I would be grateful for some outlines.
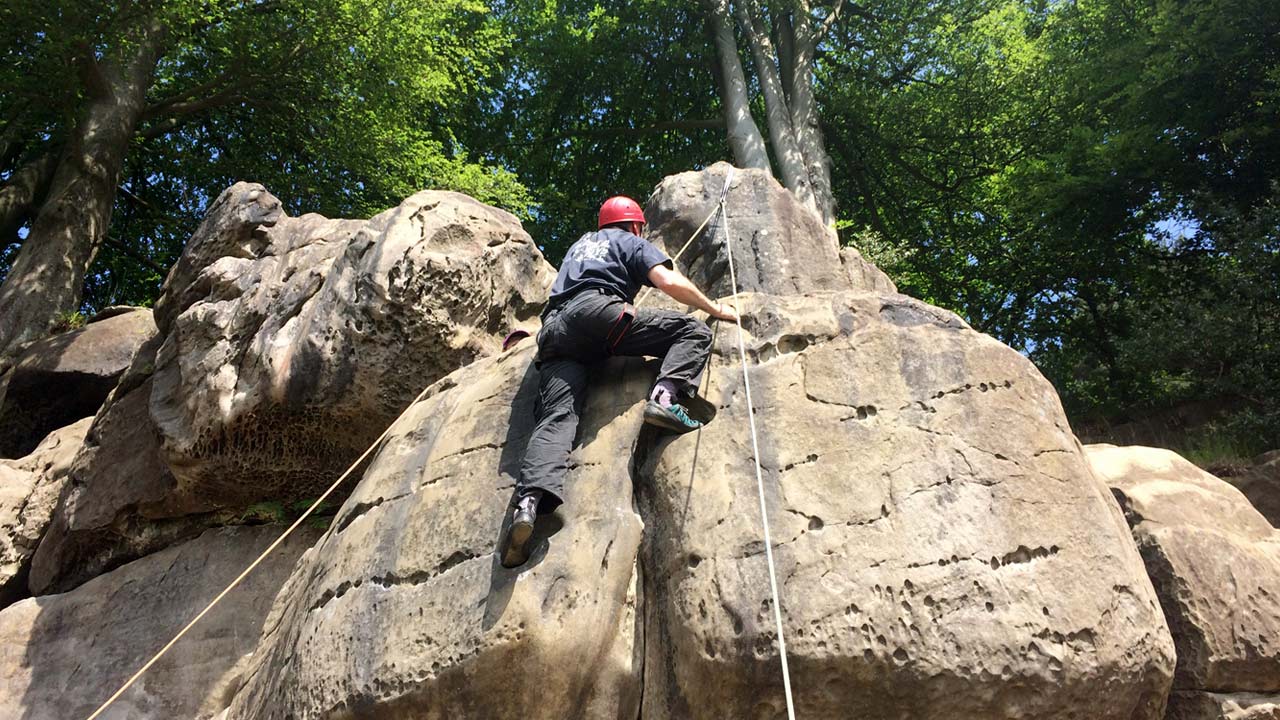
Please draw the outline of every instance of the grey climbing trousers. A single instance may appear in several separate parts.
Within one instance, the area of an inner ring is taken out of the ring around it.
[[[618,319],[625,305],[621,298],[590,288],[545,313],[537,339],[539,378],[538,418],[528,442],[517,486],[517,496],[523,496],[535,488],[544,492],[538,512],[549,512],[564,501],[564,477],[585,398],[589,367],[612,355],[663,357],[657,380],[670,380],[684,396],[694,395],[710,352],[711,332],[706,324],[686,314],[667,310],[638,309],[627,331],[618,338]],[[608,338],[615,340],[611,348]]]

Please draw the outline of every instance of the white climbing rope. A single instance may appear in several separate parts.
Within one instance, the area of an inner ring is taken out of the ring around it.
[[[740,321],[737,325],[737,337],[743,374],[757,485],[766,554],[784,685],[784,691],[788,720],[795,720],[795,716],[786,647],[783,629],[780,600],[763,484],[757,433],[742,326]],[[732,293],[735,301],[739,295],[733,258],[732,242],[726,205],[728,189],[734,172],[731,168],[726,178],[719,208],[725,233],[725,242],[728,255]]]

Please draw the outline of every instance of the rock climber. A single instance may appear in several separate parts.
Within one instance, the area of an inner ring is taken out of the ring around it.
[[[699,378],[710,353],[711,333],[706,324],[682,312],[633,307],[632,303],[642,285],[654,286],[678,302],[698,308],[714,318],[734,323],[740,319],[732,305],[712,302],[677,269],[666,254],[639,236],[646,222],[641,207],[629,197],[615,196],[604,202],[598,213],[598,230],[584,235],[569,248],[552,288],[538,336],[539,399],[537,421],[528,443],[517,484],[516,501],[502,556],[503,566],[516,567],[528,559],[527,545],[538,513],[549,513],[563,502],[563,485],[570,452],[585,397],[588,366],[613,355],[662,357],[661,365],[643,413],[644,422],[677,433],[693,432],[703,424],[690,417],[682,401],[695,395]]]

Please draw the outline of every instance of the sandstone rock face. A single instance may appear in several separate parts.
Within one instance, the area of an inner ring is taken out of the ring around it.
[[[97,708],[284,530],[280,525],[212,529],[196,539],[129,564],[67,593],[23,600],[0,613],[0,716],[12,718],[84,718]],[[244,660],[254,647],[276,592],[299,557],[316,538],[318,530],[300,528],[100,717],[116,720],[147,718],[210,718],[227,706],[230,691],[240,684]]]
[[[1154,595],[1108,491],[1092,477],[1051,387],[1023,356],[968,328],[953,315],[902,296],[838,294],[806,298],[751,296],[743,299],[755,362],[750,370],[761,435],[761,449],[798,716],[822,718],[1159,718],[1174,665],[1171,642]],[[645,578],[662,579],[646,586],[645,715],[654,718],[776,717],[784,711],[750,450],[741,370],[732,360],[713,374],[708,392],[721,409],[698,443],[680,439],[648,455],[638,472],[646,521]],[[731,331],[718,341],[720,356],[730,356]]]
[[[1249,693],[1218,693],[1187,691],[1175,691],[1171,696],[1166,720],[1280,720],[1280,696]]]
[[[541,521],[543,542],[528,566],[502,570],[495,556],[536,393],[529,344],[450,374],[400,420],[331,528],[276,600],[280,622],[266,633],[228,718],[576,718],[775,718],[782,714],[782,696],[739,365],[730,328],[719,328],[705,392],[719,414],[701,433],[670,438],[641,425],[639,410],[656,364],[615,360],[597,368],[574,455],[566,505]],[[1175,662],[1168,630],[1120,511],[1090,471],[1052,389],[1027,360],[945,312],[898,295],[816,292],[808,296],[744,295],[751,371],[799,717],[811,718],[1161,718]]]
[[[53,520],[33,559],[29,583],[31,593],[38,595],[67,591],[92,578],[139,557],[196,536],[210,526],[229,523],[230,517],[218,515],[210,505],[190,502],[183,494],[175,492],[177,483],[162,459],[158,434],[149,416],[155,353],[161,339],[159,335],[141,348],[92,423],[84,444],[72,464],[68,482],[60,498]]]
[[[457,366],[497,350],[508,327],[536,315],[554,276],[514,217],[455,193],[423,192],[368,221],[329,220],[313,214],[289,219],[262,186],[240,183],[219,196],[172,271],[156,311],[161,335],[141,352],[98,417],[53,526],[37,554],[31,578],[34,593],[63,592],[100,573],[218,525],[234,523],[245,508],[260,501],[312,498],[346,468],[421,389]]]
[[[315,215],[284,217],[277,201],[260,186],[240,183],[221,195],[170,275],[156,313],[165,339],[157,354],[151,408],[167,462],[184,493],[209,496],[210,503],[242,502],[272,494],[306,495],[324,487],[356,457],[422,388],[455,368],[497,350],[507,329],[537,315],[554,275],[514,216],[457,193],[426,191],[367,221],[331,220]]]
[[[393,718],[636,717],[640,696],[639,580],[636,559],[642,524],[632,505],[629,449],[640,426],[640,405],[651,375],[639,360],[605,366],[612,392],[595,392],[586,406],[580,433],[592,439],[572,473],[572,515],[543,518],[535,536],[542,545],[522,571],[502,569],[494,554],[526,438],[532,426],[537,387],[530,342],[499,357],[479,361],[447,377],[400,419],[330,529],[296,571],[275,607],[281,621],[267,632],[251,664],[251,678],[234,703],[228,717],[245,719],[348,717]]]
[[[1094,471],[1111,485],[1127,516],[1174,637],[1178,655],[1175,689],[1182,691],[1280,693],[1280,535],[1237,489],[1205,472],[1171,451],[1151,448],[1095,445],[1086,447]]]
[[[852,247],[845,247],[840,250],[840,260],[849,282],[851,289],[879,293],[897,293],[897,287],[887,275],[873,264],[865,260],[859,251]]]
[[[57,335],[28,345],[9,372],[0,381],[0,457],[17,458],[32,452],[41,439],[54,430],[95,414],[138,348],[156,332],[151,310],[139,308],[121,308],[114,313],[90,323],[82,329]]]
[[[832,291],[850,289],[883,292],[897,292],[891,281],[879,269],[862,259],[855,249],[839,250],[818,216],[801,205],[767,171],[734,169],[727,205],[740,290],[784,295],[823,290]],[[702,171],[693,171],[666,177],[646,203],[645,214],[649,224],[645,237],[674,257],[719,201],[730,166],[722,161]],[[723,218],[716,218],[678,259],[678,267],[711,298],[731,295]]]
[[[71,462],[83,442],[92,418],[85,418],[73,424],[55,431],[44,439],[32,454],[17,460],[0,460],[0,606],[7,605],[25,595],[31,559],[50,522],[53,512],[66,481]]]
[[[1268,521],[1273,527],[1280,525],[1280,449],[1263,454],[1255,459],[1249,469],[1239,477],[1228,480],[1242,491],[1249,501]]]

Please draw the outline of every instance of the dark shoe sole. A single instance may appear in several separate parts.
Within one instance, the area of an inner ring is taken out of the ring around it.
[[[681,434],[700,429],[703,425],[689,426],[672,417],[654,401],[649,401],[646,405],[643,417],[645,423],[653,425]]]
[[[528,560],[529,554],[526,547],[533,531],[533,523],[516,522],[510,527],[506,547],[501,560],[502,565],[507,568],[513,568],[522,565]]]

